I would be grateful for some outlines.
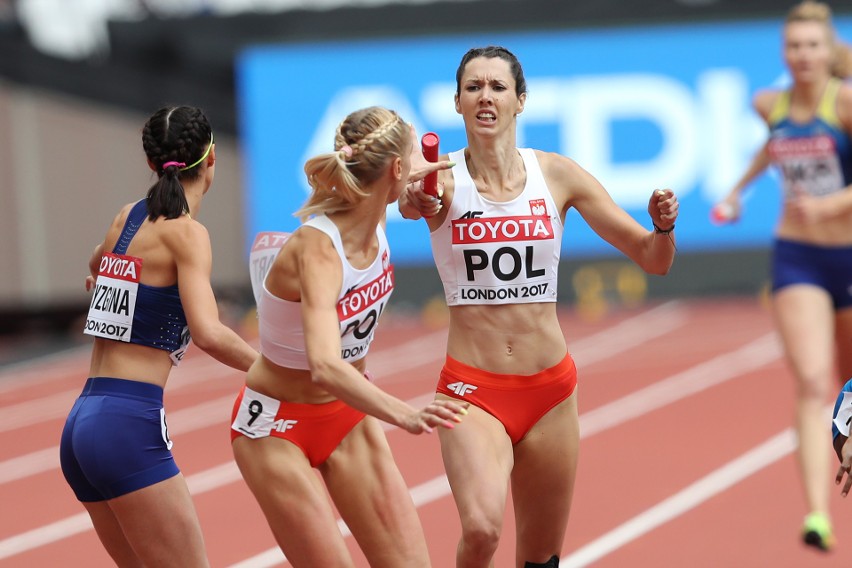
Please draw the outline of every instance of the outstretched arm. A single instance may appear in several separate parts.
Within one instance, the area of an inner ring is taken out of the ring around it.
[[[546,165],[548,184],[556,188],[555,197],[567,207],[575,207],[592,229],[600,236],[636,263],[645,271],[652,274],[666,274],[672,265],[675,252],[674,228],[680,205],[675,194],[671,189],[654,190],[649,200],[648,211],[651,218],[651,225],[656,227],[650,230],[642,225],[616,203],[602,185],[592,175],[570,159],[556,154],[543,154],[542,159]]]
[[[303,246],[299,252],[298,267],[300,284],[302,317],[307,355],[313,382],[350,406],[384,421],[416,434],[432,431],[435,426],[453,428],[453,424],[461,421],[460,415],[465,413],[465,405],[448,401],[435,401],[419,411],[403,401],[387,393],[366,379],[356,368],[341,357],[340,325],[337,312],[337,301],[342,281],[342,269],[339,257],[329,240],[316,231],[303,229]]]

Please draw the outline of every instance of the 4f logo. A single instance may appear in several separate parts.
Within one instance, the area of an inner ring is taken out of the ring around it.
[[[298,422],[297,420],[280,419],[273,422],[272,427],[275,430],[279,432],[284,432],[288,430],[293,428]]]
[[[472,392],[478,388],[477,386],[470,384],[462,382],[455,382],[457,383],[448,384],[447,388],[458,395],[463,397],[468,393]]]

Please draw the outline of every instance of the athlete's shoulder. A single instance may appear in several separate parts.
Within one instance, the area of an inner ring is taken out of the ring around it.
[[[765,88],[757,91],[752,98],[752,107],[764,120],[768,120],[778,102],[786,91],[776,88]]]
[[[333,258],[339,256],[331,236],[328,232],[319,227],[309,224],[303,224],[295,230],[288,241],[288,254],[292,254],[298,257],[304,256],[308,259]]]
[[[130,212],[136,204],[138,202],[131,202],[122,206],[118,212],[115,216],[113,220],[113,225],[123,225],[130,213]]]
[[[543,171],[551,172],[570,173],[574,171],[582,170],[578,163],[571,158],[558,153],[534,149],[534,154],[539,163]]]
[[[197,252],[201,249],[207,249],[211,248],[209,232],[203,224],[187,215],[176,218],[167,220],[161,217],[154,223],[156,234],[176,256],[181,250],[193,250]]]
[[[848,132],[852,133],[852,81],[846,80],[841,83],[838,90],[836,106],[838,118]]]
[[[571,158],[558,153],[535,150],[535,154],[537,158],[542,172],[549,186],[562,186],[569,187],[583,182],[589,174],[584,168]]]

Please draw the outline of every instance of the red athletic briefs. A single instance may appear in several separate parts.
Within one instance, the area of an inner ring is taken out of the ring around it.
[[[317,467],[326,461],[347,434],[364,418],[365,414],[338,400],[323,404],[307,404],[283,402],[264,395],[244,386],[235,402],[232,414],[231,441],[242,435],[253,439],[270,436],[285,439],[299,447],[307,457],[312,467]]]
[[[448,356],[440,375],[437,392],[451,397],[469,402],[491,414],[503,424],[513,444],[519,442],[546,413],[572,394],[577,384],[577,369],[569,353],[565,358],[554,366],[531,375],[496,374],[467,365]]]

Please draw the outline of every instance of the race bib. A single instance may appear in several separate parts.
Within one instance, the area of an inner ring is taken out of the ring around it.
[[[383,266],[383,272],[373,280],[351,290],[337,301],[337,310],[341,333],[341,358],[348,362],[353,362],[365,356],[373,339],[376,326],[394,288],[394,270],[393,265],[389,264],[389,257],[386,253],[382,260]]]
[[[278,252],[289,237],[291,233],[281,232],[261,232],[256,235],[250,254],[250,276],[251,284],[256,304],[258,304],[264,281]]]
[[[551,217],[542,215],[477,218],[461,218],[452,221],[452,253],[454,257],[459,294],[458,304],[505,303],[520,303],[550,301],[555,298],[554,275],[550,269],[556,245]],[[533,211],[546,211],[541,200],[536,200]]]
[[[252,390],[248,387],[244,387],[237,412],[231,428],[250,438],[258,438],[270,436],[273,431],[284,432],[293,428],[298,421],[296,420],[276,419],[281,403],[277,400]]]
[[[129,343],[131,337],[132,325],[142,266],[142,258],[110,253],[104,253],[101,259],[99,271],[84,330],[85,334]]]
[[[850,422],[852,422],[852,393],[848,392],[843,392],[842,396],[842,400],[838,409],[837,414],[833,419],[834,425],[841,434],[849,438],[850,428]]]
[[[804,194],[818,197],[837,192],[844,187],[844,179],[834,140],[829,136],[818,136],[816,137],[780,139],[770,141],[769,151],[772,158],[779,166],[783,174],[785,195],[788,199],[800,196]]]

